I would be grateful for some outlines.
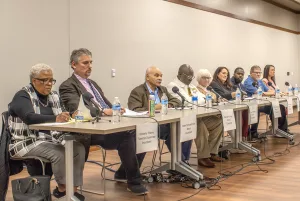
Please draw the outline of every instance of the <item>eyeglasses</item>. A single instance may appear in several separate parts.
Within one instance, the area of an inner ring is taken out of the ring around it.
[[[256,74],[261,74],[263,72],[252,72]]]
[[[185,75],[189,80],[192,80],[196,77],[194,76],[189,76],[184,73],[181,74]]]
[[[202,77],[200,78],[210,80],[212,78],[210,77]]]
[[[37,80],[39,80],[42,84],[46,85],[44,84],[51,83],[53,86],[56,82],[56,80],[54,79],[50,79],[46,78],[42,79],[38,78],[33,78]]]

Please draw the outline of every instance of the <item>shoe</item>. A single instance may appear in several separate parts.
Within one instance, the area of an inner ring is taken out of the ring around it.
[[[273,136],[277,138],[285,138],[285,137],[278,134],[274,134]]]
[[[187,165],[190,166],[189,161],[187,160],[186,161],[182,161]]]
[[[233,148],[231,148],[230,150],[229,148],[229,152],[232,154],[242,154],[247,153],[247,151],[239,149]]]
[[[53,191],[53,195],[54,197],[59,198],[64,197],[66,194],[65,190],[64,192],[60,192],[58,189],[58,187],[56,187]]]
[[[215,164],[208,158],[201,158],[203,159],[198,159],[198,165],[210,168],[214,168],[215,166]]]
[[[224,160],[224,159],[215,154],[211,154],[210,160],[216,162],[223,162]]]
[[[218,153],[219,157],[223,158],[227,160],[229,159],[230,152],[227,150],[222,150],[224,151],[219,151]]]
[[[126,173],[121,173],[118,171],[116,171],[114,175],[114,180],[118,182],[127,182],[127,180]]]
[[[142,184],[134,185],[130,184],[132,185],[129,184],[127,188],[127,190],[132,192],[136,194],[137,195],[145,195],[149,192],[148,191]]]
[[[258,138],[259,136],[260,135],[256,132],[252,132],[254,133],[251,133],[252,140],[254,138]]]
[[[75,192],[74,195],[76,197],[81,201],[84,201],[85,199],[85,197],[81,194],[80,194],[77,192]]]

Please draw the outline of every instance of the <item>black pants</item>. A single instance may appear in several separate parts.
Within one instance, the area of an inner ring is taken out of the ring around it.
[[[266,106],[258,108],[258,123],[254,124],[251,125],[251,133],[253,133],[257,132],[258,124],[259,122],[260,112],[262,112],[268,115],[270,115],[270,118],[273,124],[273,110],[271,106]],[[288,128],[287,121],[285,108],[284,106],[280,104],[281,118],[278,118],[278,128],[284,131],[287,131],[287,126]]]
[[[141,180],[140,167],[142,163],[146,153],[136,154],[135,131],[130,131],[126,132],[121,132],[112,134],[104,135],[91,135],[91,145],[99,145],[105,149],[110,150],[117,150],[121,160],[121,165],[117,171],[121,174],[126,173],[127,181],[128,184],[140,184]]]

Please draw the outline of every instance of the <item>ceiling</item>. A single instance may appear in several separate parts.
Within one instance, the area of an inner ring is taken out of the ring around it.
[[[290,11],[294,13],[300,14],[300,0],[262,0],[268,2],[272,4],[285,9]]]

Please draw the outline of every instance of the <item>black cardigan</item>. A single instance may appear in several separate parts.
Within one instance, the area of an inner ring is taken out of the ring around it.
[[[212,81],[210,85],[219,95],[228,100],[232,100],[233,98],[231,94],[233,91],[234,93],[233,88],[231,88],[230,89],[220,83],[216,81]]]

